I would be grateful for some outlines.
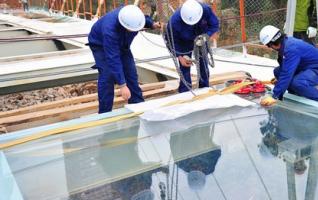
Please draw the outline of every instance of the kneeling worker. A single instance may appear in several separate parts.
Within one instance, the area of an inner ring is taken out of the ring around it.
[[[260,32],[260,41],[265,45],[277,51],[278,51],[278,57],[279,67],[274,69],[274,75],[277,81],[273,90],[273,95],[265,98],[261,100],[261,105],[268,106],[275,104],[277,99],[282,99],[286,89],[290,93],[318,101],[318,49],[311,45],[299,39],[292,37],[288,37],[277,28],[273,26],[269,25],[263,28]]]

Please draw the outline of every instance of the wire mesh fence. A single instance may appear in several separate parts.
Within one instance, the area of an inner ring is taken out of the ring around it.
[[[246,43],[247,51],[252,54],[264,55],[265,54],[274,54],[269,50],[264,48],[260,45],[258,45],[259,36],[259,32],[261,28],[267,25],[273,25],[278,27],[282,29],[283,28],[286,16],[286,10],[287,0],[265,0],[261,1],[255,0],[219,0],[215,1],[217,9],[216,12],[220,20],[220,30],[218,42],[218,46],[228,47],[234,46],[232,50],[242,51],[242,46],[237,45],[239,44]]]
[[[205,3],[209,4],[220,20],[220,28],[219,37],[217,42],[219,47],[226,46],[238,46],[243,43],[249,43],[258,41],[259,30],[266,25],[273,25],[283,29],[286,16],[286,12],[287,0],[212,0],[205,0]],[[121,5],[133,4],[136,0],[30,0],[31,7],[41,7],[51,11],[52,12],[58,12],[70,16],[75,16],[89,20],[103,16],[106,13]],[[152,17],[155,21],[167,22],[173,13],[185,0],[139,0],[139,5],[144,12]]]
[[[247,24],[246,32],[248,40],[253,40],[257,39],[258,34],[261,28],[265,26],[270,24],[282,29],[284,25],[286,13],[286,8],[287,1],[271,0],[265,0],[261,1],[255,0],[245,0],[245,2],[246,26]]]

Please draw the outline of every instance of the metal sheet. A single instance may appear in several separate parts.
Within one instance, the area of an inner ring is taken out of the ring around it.
[[[1,43],[0,48],[0,57],[7,57],[32,54],[47,52],[50,52],[62,50],[62,49],[60,49],[59,45],[63,45],[63,42],[56,40],[43,40],[39,41],[33,41],[13,42]],[[79,47],[72,45],[68,45],[68,49],[74,49],[79,48]],[[65,50],[67,50],[65,46],[63,46],[64,51]]]

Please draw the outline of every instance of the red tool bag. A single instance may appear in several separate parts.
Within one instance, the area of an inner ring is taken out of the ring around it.
[[[237,84],[243,82],[251,81],[249,82],[255,82],[254,84],[248,85],[244,87],[243,87],[235,92],[235,94],[242,94],[259,93],[264,93],[266,90],[266,88],[264,84],[260,81],[256,79],[247,79],[243,80],[239,80],[229,81],[228,83],[231,85]]]

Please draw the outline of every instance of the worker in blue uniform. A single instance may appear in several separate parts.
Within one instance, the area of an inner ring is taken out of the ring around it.
[[[178,58],[179,63],[181,71],[186,82],[191,86],[191,81],[190,68],[193,62],[184,56],[191,57],[194,46],[194,41],[196,37],[203,34],[207,34],[210,38],[211,41],[217,37],[217,33],[219,30],[219,22],[217,18],[208,5],[203,3],[200,3],[195,0],[187,0],[180,9],[176,10],[174,14],[171,17],[167,25],[167,30],[165,34],[165,39],[166,39],[168,48],[172,54]],[[200,88],[209,86],[209,72],[208,67],[203,63],[203,59],[200,59],[200,69],[201,79],[199,82],[199,86]],[[179,93],[188,91],[189,89],[180,79],[180,84],[178,89]],[[173,41],[170,45],[169,41]]]
[[[274,69],[274,74],[277,81],[273,90],[273,95],[265,98],[261,100],[261,105],[268,106],[275,104],[277,99],[282,99],[283,96],[286,90],[293,94],[305,97],[309,99],[316,100],[318,101],[318,49],[311,45],[299,39],[292,37],[287,37],[286,35],[282,34],[280,30],[274,26],[268,25],[263,28],[260,33],[260,39],[263,44],[277,51],[278,51],[278,56],[279,67]]]
[[[112,110],[114,95],[114,87],[116,83],[120,89],[121,96],[130,103],[138,103],[144,101],[141,89],[138,83],[138,77],[134,60],[130,47],[131,44],[134,38],[142,28],[158,28],[160,27],[159,23],[154,23],[149,16],[145,16],[137,6],[132,5],[128,5],[116,9],[110,12],[98,20],[93,26],[88,37],[89,45],[94,57],[96,65],[92,67],[98,69],[99,74],[98,81],[99,114],[100,113],[108,112]]]

